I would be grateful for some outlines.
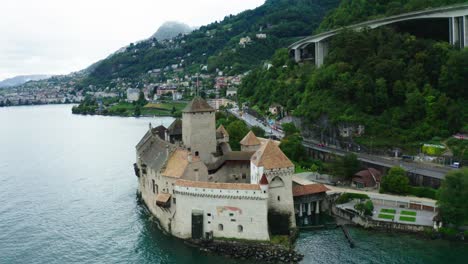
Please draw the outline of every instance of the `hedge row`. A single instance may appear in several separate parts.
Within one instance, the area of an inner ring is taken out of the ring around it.
[[[432,188],[424,187],[419,187],[409,186],[408,190],[409,194],[419,197],[423,197],[432,199],[436,199],[437,197],[437,190]]]
[[[341,195],[336,201],[337,204],[341,204],[346,203],[353,199],[369,199],[369,196],[365,194],[353,193],[345,193]]]

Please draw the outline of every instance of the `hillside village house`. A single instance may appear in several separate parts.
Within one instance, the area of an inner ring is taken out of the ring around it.
[[[136,146],[136,161],[134,165],[139,184],[138,191],[142,200],[149,210],[158,220],[162,229],[176,237],[186,239],[218,238],[222,237],[255,240],[270,240],[270,229],[280,222],[291,228],[296,227],[292,187],[292,175],[294,171],[294,165],[278,147],[278,142],[256,137],[251,131],[241,142],[241,151],[232,151],[229,142],[229,134],[223,126],[215,128],[215,109],[200,97],[195,97],[183,111],[182,120],[176,119],[177,124],[166,130],[160,127],[156,129],[151,127]],[[163,130],[166,134],[180,125],[182,127],[181,140],[169,140],[167,136],[160,138]],[[269,212],[273,212],[279,217],[269,221]]]
[[[127,101],[130,102],[138,101],[139,97],[140,90],[136,88],[128,88],[126,92],[127,96]]]

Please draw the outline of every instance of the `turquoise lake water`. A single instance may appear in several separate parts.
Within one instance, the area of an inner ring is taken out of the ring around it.
[[[148,123],[169,125],[173,118],[128,118],[72,115],[70,105],[0,108],[0,263],[208,263],[248,263],[217,256],[210,256],[186,245],[179,240],[164,236],[138,204],[136,197],[137,180],[132,165],[135,159],[134,147],[148,128]],[[303,263],[468,263],[468,245],[438,240],[434,241],[403,234],[379,233],[354,228],[350,230],[357,246],[351,250],[340,229],[302,232],[297,242],[297,250],[305,255]]]

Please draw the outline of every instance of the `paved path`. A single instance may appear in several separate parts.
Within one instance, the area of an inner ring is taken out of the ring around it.
[[[335,186],[326,184],[325,185],[329,190],[326,194],[341,193],[345,192],[350,193],[358,193],[365,194],[374,199],[379,199],[391,201],[414,202],[421,203],[434,206],[437,200],[426,198],[411,196],[403,196],[387,194],[379,193],[377,190],[373,191],[365,191],[351,188],[347,187]],[[308,183],[311,184],[318,183],[308,177],[307,173],[303,173],[299,174],[294,174],[293,179],[296,177],[300,178],[301,183],[304,184]]]
[[[247,124],[250,127],[254,126],[258,126],[262,128],[266,133],[267,134],[273,135],[281,139],[284,135],[283,133],[274,129],[270,126],[269,125],[265,125],[261,122],[255,117],[245,112],[243,112],[241,116],[238,108],[231,108],[233,109],[229,109],[229,112],[238,118],[244,120]]]
[[[433,227],[433,218],[436,213],[427,211],[415,210],[403,208],[394,207],[390,206],[383,206],[374,204],[374,209],[372,217],[373,220],[387,222],[394,222],[406,224],[412,224],[417,225],[428,226]],[[337,205],[337,207],[345,209],[354,210],[355,212],[354,206],[356,203],[356,201],[351,201],[344,204]],[[414,222],[401,220],[400,219],[401,216],[412,217],[416,218]],[[404,215],[401,211],[415,212],[417,216]],[[393,219],[379,218],[380,213],[381,214],[393,216]],[[382,209],[391,209],[396,210],[394,214],[386,212],[382,212]]]
[[[390,168],[395,166],[399,166],[405,169],[407,172],[439,179],[443,179],[447,173],[454,168],[448,167],[443,167],[431,164],[422,163],[414,162],[405,162],[399,159],[392,158],[390,157],[378,156],[361,153],[350,152],[345,150],[333,147],[320,145],[318,141],[310,140],[304,140],[304,146],[309,148],[323,152],[336,154],[337,155],[343,156],[349,153],[353,153],[356,154],[359,160],[369,163]]]

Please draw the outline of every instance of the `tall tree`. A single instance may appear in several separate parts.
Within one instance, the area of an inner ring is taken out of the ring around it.
[[[409,186],[409,180],[404,169],[400,167],[393,167],[389,170],[388,174],[383,177],[382,180],[380,187],[380,191],[382,192],[386,192],[398,194],[405,194],[408,192]]]
[[[459,226],[468,224],[468,167],[463,169],[450,171],[443,181],[439,191],[439,196],[438,205],[441,216],[444,222],[453,224]]]

